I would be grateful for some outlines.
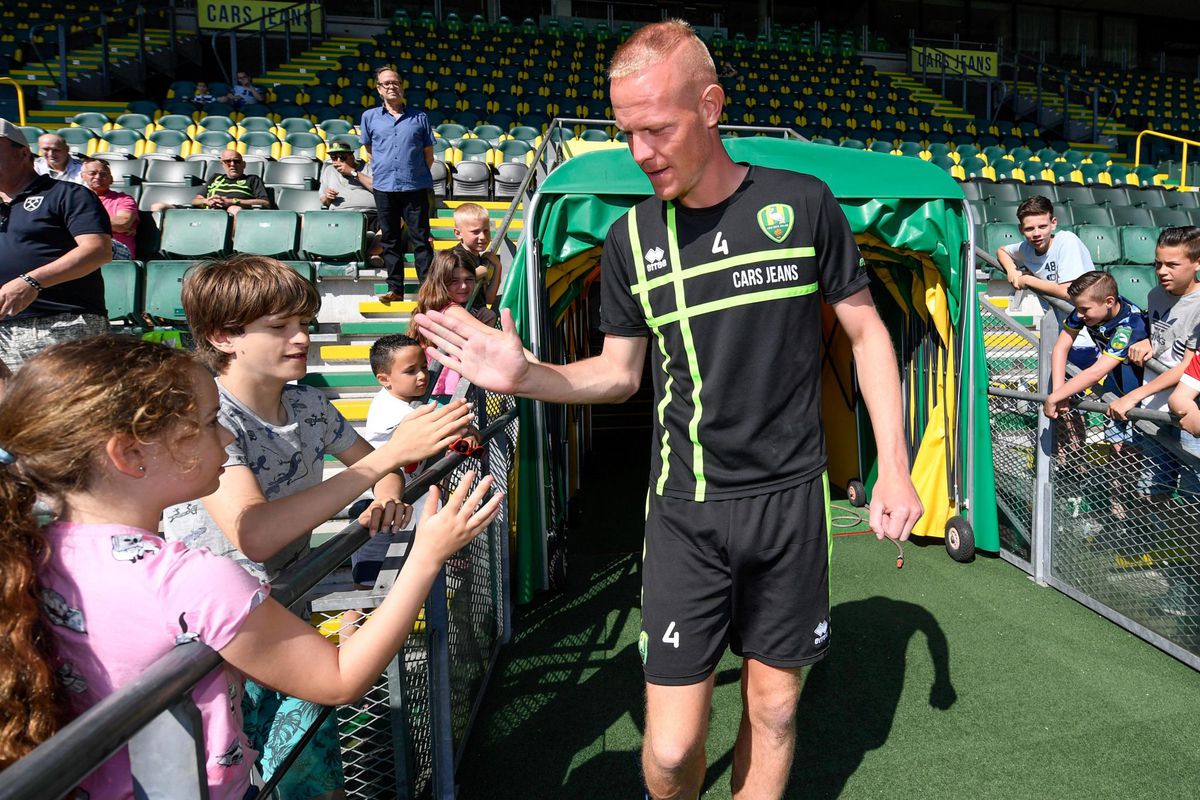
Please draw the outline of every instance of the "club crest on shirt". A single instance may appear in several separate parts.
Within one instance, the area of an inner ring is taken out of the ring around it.
[[[27,212],[33,212],[37,210],[43,202],[44,196],[38,195],[40,196],[35,196],[26,198],[23,203],[23,209]]]
[[[781,243],[788,235],[792,229],[794,221],[794,213],[791,206],[783,203],[774,203],[763,207],[757,212],[757,220],[760,228],[766,236],[776,243]]]

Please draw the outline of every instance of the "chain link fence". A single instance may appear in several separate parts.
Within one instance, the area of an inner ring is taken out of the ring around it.
[[[347,797],[367,800],[390,798],[454,798],[454,774],[496,655],[509,634],[510,608],[508,573],[509,515],[507,502],[489,528],[446,562],[405,645],[360,703],[337,709]],[[513,399],[473,389],[477,428],[487,433],[490,425],[495,428],[483,449],[464,461],[438,483],[444,492],[454,492],[470,469],[476,471],[475,484],[491,474],[494,491],[507,492],[511,471],[516,461],[518,426]],[[322,627],[327,634],[344,639],[383,602],[390,571],[398,570],[414,536],[411,532],[392,545],[375,588],[332,593],[312,600],[313,611],[328,620]]]
[[[1115,422],[1103,414],[1107,406],[1094,397],[1053,421],[1041,414],[1055,329],[1052,315],[1044,322],[1041,336],[1010,320],[1005,311],[980,296],[989,384],[989,411],[993,441],[997,506],[1000,518],[1002,555],[1031,574],[1200,670],[1200,443],[1161,412],[1134,411],[1129,422]]]

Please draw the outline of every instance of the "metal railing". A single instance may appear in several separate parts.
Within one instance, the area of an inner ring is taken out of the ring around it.
[[[6,76],[0,76],[0,83],[12,85],[15,89],[18,109],[19,119],[18,124],[23,127],[26,125],[26,109],[23,88],[20,82],[16,79]]]
[[[291,61],[292,18],[303,16],[306,48],[311,49],[313,45],[313,14],[323,15],[323,8],[319,0],[300,0],[283,8],[267,10],[260,16],[230,28],[213,31],[211,38],[211,47],[227,84],[235,85],[232,79],[238,72],[238,40],[242,37],[256,37],[259,45],[259,73],[268,71],[267,32],[283,32],[285,51],[285,61]],[[219,39],[228,35],[229,45],[229,56],[227,60],[223,58],[218,46]],[[324,27],[324,19],[322,15],[322,30]]]
[[[424,793],[439,798],[454,797],[453,771],[500,647],[509,635],[511,608],[508,587],[508,516],[506,502],[496,520],[439,572],[414,632],[362,703],[338,710],[348,797],[407,797]],[[190,690],[223,661],[217,653],[197,641],[177,646],[145,670],[139,678],[102,700],[0,775],[0,798],[62,798],[121,748],[128,744],[136,797],[194,799],[208,796],[200,720]],[[516,452],[517,424],[513,398],[477,392],[475,411],[486,451],[475,466],[462,454],[448,453],[406,486],[405,501],[413,504],[435,483],[453,487],[471,466],[479,479],[491,473],[498,491],[507,490]],[[302,602],[318,582],[342,565],[369,537],[365,528],[354,523],[287,570],[272,585],[272,597],[287,607]],[[314,607],[370,609],[382,602],[383,596],[367,590],[314,601]],[[362,719],[367,707],[384,709],[367,721]],[[368,735],[386,727],[386,739]],[[410,702],[418,694],[423,703]]]
[[[1135,144],[1135,170],[1141,166],[1141,149],[1143,136],[1149,136],[1175,142],[1182,144],[1180,183],[1178,187],[1179,191],[1189,191],[1186,176],[1188,165],[1188,146],[1200,147],[1200,141],[1193,140],[1152,130],[1143,130],[1138,134]]]
[[[1002,557],[1031,574],[1038,583],[1053,587],[1193,667],[1200,670],[1200,454],[1200,441],[1181,431],[1173,414],[1134,408],[1122,424],[1105,416],[1112,394],[1074,402],[1071,411],[1051,420],[1042,409],[1049,389],[1051,354],[1060,329],[1054,313],[1045,313],[1036,334],[1010,319],[1005,311],[979,295],[988,377],[996,498],[1000,522]],[[1161,373],[1164,365],[1151,359],[1149,369]]]
[[[1042,59],[1035,59],[1015,51],[1010,54],[1011,59],[1006,61],[1001,50],[1000,67],[1011,69],[1012,97],[1023,97],[1019,87],[1024,77],[1034,84],[1034,97],[1025,99],[1029,102],[1028,108],[1013,108],[1019,116],[1030,114],[1037,115],[1039,127],[1053,128],[1055,120],[1049,118],[1049,110],[1045,105],[1046,98],[1061,95],[1063,106],[1060,120],[1064,139],[1075,140],[1082,135],[1080,129],[1075,127],[1071,117],[1072,93],[1081,94],[1091,107],[1090,134],[1093,142],[1099,141],[1103,125],[1114,118],[1119,104],[1119,91],[1104,82],[1076,74],[1069,70],[1048,64]],[[1102,112],[1102,96],[1107,99],[1107,108]]]

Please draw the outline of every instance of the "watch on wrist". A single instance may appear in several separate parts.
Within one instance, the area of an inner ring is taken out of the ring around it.
[[[350,172],[349,176],[351,179],[355,179],[359,176],[359,172],[355,169]]]

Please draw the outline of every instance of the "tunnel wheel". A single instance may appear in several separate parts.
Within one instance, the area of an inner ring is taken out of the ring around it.
[[[966,563],[973,560],[975,553],[975,540],[971,524],[963,516],[953,516],[947,522],[945,528],[945,548],[952,559],[961,563]]]
[[[867,502],[866,490],[864,485],[859,479],[851,479],[846,486],[846,493],[849,503],[854,507],[860,508],[866,506]]]

